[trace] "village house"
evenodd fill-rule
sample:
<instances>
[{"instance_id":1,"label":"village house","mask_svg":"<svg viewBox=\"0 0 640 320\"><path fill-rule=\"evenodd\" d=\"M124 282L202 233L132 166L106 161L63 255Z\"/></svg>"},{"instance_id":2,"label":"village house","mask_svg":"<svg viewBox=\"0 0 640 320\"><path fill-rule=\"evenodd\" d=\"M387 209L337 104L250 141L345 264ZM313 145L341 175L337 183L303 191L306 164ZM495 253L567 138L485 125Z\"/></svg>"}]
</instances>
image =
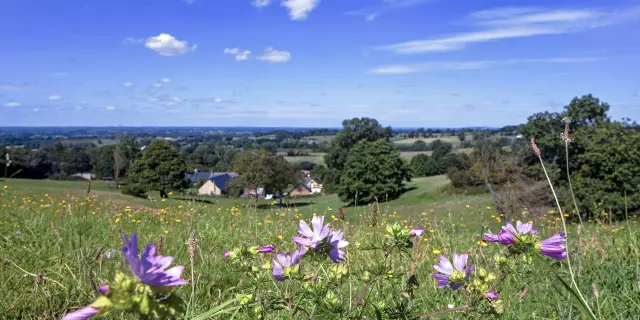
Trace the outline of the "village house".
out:
<instances>
[{"instance_id":1,"label":"village house","mask_svg":"<svg viewBox=\"0 0 640 320\"><path fill-rule=\"evenodd\" d=\"M318 183L312 178L308 173L304 181L300 181L293 187L289 193L289 195L293 197L298 196L305 196L314 194L318 194L323 192L323 185Z\"/></svg>"},{"instance_id":2,"label":"village house","mask_svg":"<svg viewBox=\"0 0 640 320\"><path fill-rule=\"evenodd\" d=\"M206 181L198 190L198 195L215 196L220 196L226 194L227 188L227 183L239 175L235 173L212 173Z\"/></svg>"}]
</instances>

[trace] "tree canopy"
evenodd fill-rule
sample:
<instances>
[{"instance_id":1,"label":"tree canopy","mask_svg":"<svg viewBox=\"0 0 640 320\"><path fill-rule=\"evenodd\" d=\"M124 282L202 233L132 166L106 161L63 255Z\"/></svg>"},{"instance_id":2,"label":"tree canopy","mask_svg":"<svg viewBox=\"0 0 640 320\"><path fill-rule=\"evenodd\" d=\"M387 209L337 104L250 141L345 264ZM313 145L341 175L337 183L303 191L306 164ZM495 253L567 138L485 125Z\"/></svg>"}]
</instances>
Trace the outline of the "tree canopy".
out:
<instances>
[{"instance_id":1,"label":"tree canopy","mask_svg":"<svg viewBox=\"0 0 640 320\"><path fill-rule=\"evenodd\" d=\"M178 151L166 141L159 139L152 141L145 149L140 158L136 159L131 168L129 176L129 183L138 184L147 190L159 190L162 194L171 190L181 191L188 187L188 183L184 176L187 170L186 163Z\"/></svg>"},{"instance_id":2,"label":"tree canopy","mask_svg":"<svg viewBox=\"0 0 640 320\"><path fill-rule=\"evenodd\" d=\"M378 200L396 199L404 191L404 182L410 180L410 172L408 166L400 156L400 152L388 141L384 139L374 141L360 140L349 153L340 180L338 194L341 200L345 202L369 203Z\"/></svg>"},{"instance_id":3,"label":"tree canopy","mask_svg":"<svg viewBox=\"0 0 640 320\"><path fill-rule=\"evenodd\" d=\"M238 155L234 162L234 170L240 175L239 179L245 187L252 188L264 188L266 193L276 194L280 194L290 186L296 183L301 177L301 172L295 170L291 164L282 156L276 155L262 148L260 151L246 151Z\"/></svg>"}]
</instances>

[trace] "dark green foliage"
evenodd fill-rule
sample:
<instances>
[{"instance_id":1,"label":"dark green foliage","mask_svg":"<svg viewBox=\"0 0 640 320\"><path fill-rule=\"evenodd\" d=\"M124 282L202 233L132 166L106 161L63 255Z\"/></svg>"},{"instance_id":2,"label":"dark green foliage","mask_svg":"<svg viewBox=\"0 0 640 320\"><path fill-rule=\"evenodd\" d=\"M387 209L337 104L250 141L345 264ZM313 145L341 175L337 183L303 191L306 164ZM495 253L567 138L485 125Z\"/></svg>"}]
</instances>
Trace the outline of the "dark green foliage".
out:
<instances>
[{"instance_id":1,"label":"dark green foliage","mask_svg":"<svg viewBox=\"0 0 640 320\"><path fill-rule=\"evenodd\" d=\"M572 157L580 163L579 169L572 174L574 191L582 211L598 214L612 210L619 218L624 217L626 193L629 211L633 212L640 208L640 133L635 130L626 129L619 123L609 123L595 128L591 135L590 143L586 145L583 153Z\"/></svg>"},{"instance_id":2,"label":"dark green foliage","mask_svg":"<svg viewBox=\"0 0 640 320\"><path fill-rule=\"evenodd\" d=\"M310 171L314 169L317 165L317 164L310 161L305 161L307 160L295 163L294 162L294 167L299 170L308 170Z\"/></svg>"},{"instance_id":3,"label":"dark green foliage","mask_svg":"<svg viewBox=\"0 0 640 320\"><path fill-rule=\"evenodd\" d=\"M432 146L433 154L432 152L432 157L437 161L439 160L448 154L452 152L453 148L452 144L441 141L443 140L438 139L434 141L433 140Z\"/></svg>"},{"instance_id":4,"label":"dark green foliage","mask_svg":"<svg viewBox=\"0 0 640 320\"><path fill-rule=\"evenodd\" d=\"M370 203L377 199L381 200L386 199L396 199L403 191L403 183L410 180L410 175L408 166L400 156L400 152L389 142L384 139L382 139L372 142L364 140L359 142L355 146L350 152L345 165L344 170L340 177L340 182L338 192L340 199L345 202L352 202L356 200L356 194L358 203Z\"/></svg>"},{"instance_id":5,"label":"dark green foliage","mask_svg":"<svg viewBox=\"0 0 640 320\"><path fill-rule=\"evenodd\" d=\"M440 174L440 169L437 162L431 156L424 154L418 154L411 159L410 163L414 177L434 176Z\"/></svg>"},{"instance_id":6,"label":"dark green foliage","mask_svg":"<svg viewBox=\"0 0 640 320\"><path fill-rule=\"evenodd\" d=\"M128 195L141 198L146 198L147 196L145 188L140 184L138 183L128 183L130 184L125 184L122 188L122 193Z\"/></svg>"},{"instance_id":7,"label":"dark green foliage","mask_svg":"<svg viewBox=\"0 0 640 320\"><path fill-rule=\"evenodd\" d=\"M133 184L139 184L150 190L158 190L162 192L166 192L174 190L179 191L183 190L188 187L188 183L184 176L187 169L186 163L177 150L166 141L157 139L151 142L146 148L139 159L135 161L130 171L129 178L129 182Z\"/></svg>"},{"instance_id":8,"label":"dark green foliage","mask_svg":"<svg viewBox=\"0 0 640 320\"><path fill-rule=\"evenodd\" d=\"M328 170L326 166L322 165L316 165L311 171L311 175L315 181L321 184L324 183L326 175L328 174Z\"/></svg>"},{"instance_id":9,"label":"dark green foliage","mask_svg":"<svg viewBox=\"0 0 640 320\"><path fill-rule=\"evenodd\" d=\"M233 180L237 180L244 186L252 189L259 188L264 188L266 193L279 194L296 182L301 176L300 172L295 170L291 164L282 157L263 149L259 151L246 151L238 156L235 161L234 170L241 176Z\"/></svg>"},{"instance_id":10,"label":"dark green foliage","mask_svg":"<svg viewBox=\"0 0 640 320\"><path fill-rule=\"evenodd\" d=\"M458 135L458 137L460 141L460 142L464 142L466 138L466 134L464 132L460 132Z\"/></svg>"},{"instance_id":11,"label":"dark green foliage","mask_svg":"<svg viewBox=\"0 0 640 320\"><path fill-rule=\"evenodd\" d=\"M343 128L331 142L329 149L325 157L326 164L331 173L325 177L324 186L327 191L331 193L337 189L340 177L346 164L351 149L362 140L369 141L375 141L381 139L388 141L392 132L390 127L385 128L380 125L377 120L369 118L355 118L348 120L344 120L342 124Z\"/></svg>"}]
</instances>

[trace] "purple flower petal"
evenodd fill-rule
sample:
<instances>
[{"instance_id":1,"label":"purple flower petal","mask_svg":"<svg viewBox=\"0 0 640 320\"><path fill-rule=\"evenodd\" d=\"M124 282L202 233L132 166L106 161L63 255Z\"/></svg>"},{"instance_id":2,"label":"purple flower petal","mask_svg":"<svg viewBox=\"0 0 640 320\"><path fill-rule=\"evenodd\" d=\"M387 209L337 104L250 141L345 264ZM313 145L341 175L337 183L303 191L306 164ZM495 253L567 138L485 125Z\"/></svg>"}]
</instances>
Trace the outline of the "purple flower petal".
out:
<instances>
[{"instance_id":1,"label":"purple flower petal","mask_svg":"<svg viewBox=\"0 0 640 320\"><path fill-rule=\"evenodd\" d=\"M60 320L81 320L88 319L96 315L100 312L100 309L95 307L89 306L87 306L67 314Z\"/></svg>"},{"instance_id":2,"label":"purple flower petal","mask_svg":"<svg viewBox=\"0 0 640 320\"><path fill-rule=\"evenodd\" d=\"M281 252L276 254L276 257L279 263L282 267L289 267L291 263L291 258L288 253L285 253Z\"/></svg>"},{"instance_id":3,"label":"purple flower petal","mask_svg":"<svg viewBox=\"0 0 640 320\"><path fill-rule=\"evenodd\" d=\"M272 245L267 245L259 248L258 252L263 253L270 253L274 252L274 246Z\"/></svg>"},{"instance_id":4,"label":"purple flower petal","mask_svg":"<svg viewBox=\"0 0 640 320\"><path fill-rule=\"evenodd\" d=\"M292 239L295 244L299 246L305 246L312 247L317 245L318 244L314 241L310 239L302 237L293 236Z\"/></svg>"},{"instance_id":5,"label":"purple flower petal","mask_svg":"<svg viewBox=\"0 0 640 320\"><path fill-rule=\"evenodd\" d=\"M523 223L519 221L517 221L517 232L521 234L527 234L531 232L533 227L533 225L529 223Z\"/></svg>"},{"instance_id":6,"label":"purple flower petal","mask_svg":"<svg viewBox=\"0 0 640 320\"><path fill-rule=\"evenodd\" d=\"M334 248L329 252L330 257L334 263L339 263L344 261L344 253L343 251L336 248Z\"/></svg>"},{"instance_id":7,"label":"purple flower petal","mask_svg":"<svg viewBox=\"0 0 640 320\"><path fill-rule=\"evenodd\" d=\"M298 232L302 235L306 237L312 238L314 234L312 230L311 230L309 226L305 221L301 220L300 220Z\"/></svg>"},{"instance_id":8,"label":"purple flower petal","mask_svg":"<svg viewBox=\"0 0 640 320\"><path fill-rule=\"evenodd\" d=\"M443 288L447 286L450 282L447 275L435 273L431 275L436 279L438 284L438 288Z\"/></svg>"},{"instance_id":9,"label":"purple flower petal","mask_svg":"<svg viewBox=\"0 0 640 320\"><path fill-rule=\"evenodd\" d=\"M540 249L541 253L552 258L559 260L563 260L567 257L566 246L563 244L566 240L563 233L561 232L545 240L540 243Z\"/></svg>"},{"instance_id":10,"label":"purple flower petal","mask_svg":"<svg viewBox=\"0 0 640 320\"><path fill-rule=\"evenodd\" d=\"M500 240L498 235L491 234L487 233L485 233L484 236L484 241L489 242L499 242Z\"/></svg>"},{"instance_id":11,"label":"purple flower petal","mask_svg":"<svg viewBox=\"0 0 640 320\"><path fill-rule=\"evenodd\" d=\"M474 268L474 264L472 264L468 266L465 271L465 281L470 275L470 274Z\"/></svg>"},{"instance_id":12,"label":"purple flower petal","mask_svg":"<svg viewBox=\"0 0 640 320\"><path fill-rule=\"evenodd\" d=\"M459 271L463 271L466 266L468 258L468 254L464 253L466 254L457 255L459 254L455 253L453 255L453 263L455 268Z\"/></svg>"},{"instance_id":13,"label":"purple flower petal","mask_svg":"<svg viewBox=\"0 0 640 320\"><path fill-rule=\"evenodd\" d=\"M284 271L281 265L274 259L273 260L273 264L272 275L279 281L283 281L286 279L283 277Z\"/></svg>"},{"instance_id":14,"label":"purple flower petal","mask_svg":"<svg viewBox=\"0 0 640 320\"><path fill-rule=\"evenodd\" d=\"M498 300L499 298L498 294L494 292L487 292L486 295L487 299L492 300Z\"/></svg>"},{"instance_id":15,"label":"purple flower petal","mask_svg":"<svg viewBox=\"0 0 640 320\"><path fill-rule=\"evenodd\" d=\"M508 229L510 228L502 227L502 229L498 234L499 242L504 245L513 245L515 242L515 233L513 233Z\"/></svg>"},{"instance_id":16,"label":"purple flower petal","mask_svg":"<svg viewBox=\"0 0 640 320\"><path fill-rule=\"evenodd\" d=\"M453 267L451 263L445 256L441 255L440 256L440 263L433 266L439 272L448 276L449 274L450 276L453 272Z\"/></svg>"},{"instance_id":17,"label":"purple flower petal","mask_svg":"<svg viewBox=\"0 0 640 320\"><path fill-rule=\"evenodd\" d=\"M312 219L313 232L315 236L319 238L323 230L324 224L324 216L314 216Z\"/></svg>"},{"instance_id":18,"label":"purple flower petal","mask_svg":"<svg viewBox=\"0 0 640 320\"><path fill-rule=\"evenodd\" d=\"M97 288L98 292L99 292L103 295L107 295L109 293L110 289L110 288L108 284L103 284Z\"/></svg>"},{"instance_id":19,"label":"purple flower petal","mask_svg":"<svg viewBox=\"0 0 640 320\"><path fill-rule=\"evenodd\" d=\"M425 231L424 230L422 227L418 227L417 229L412 229L408 232L410 233L412 237L422 237Z\"/></svg>"},{"instance_id":20,"label":"purple flower petal","mask_svg":"<svg viewBox=\"0 0 640 320\"><path fill-rule=\"evenodd\" d=\"M224 258L226 259L230 254L231 253L227 250L224 250Z\"/></svg>"},{"instance_id":21,"label":"purple flower petal","mask_svg":"<svg viewBox=\"0 0 640 320\"><path fill-rule=\"evenodd\" d=\"M134 231L130 239L127 239L126 235L122 235L126 245L122 247L122 251L133 273L144 283L151 286L174 286L187 284L188 282L180 278L183 271L183 266L177 266L166 270L173 261L173 257L158 255L156 254L155 245L149 244L144 250L141 258L138 257L137 242L137 235Z\"/></svg>"}]
</instances>

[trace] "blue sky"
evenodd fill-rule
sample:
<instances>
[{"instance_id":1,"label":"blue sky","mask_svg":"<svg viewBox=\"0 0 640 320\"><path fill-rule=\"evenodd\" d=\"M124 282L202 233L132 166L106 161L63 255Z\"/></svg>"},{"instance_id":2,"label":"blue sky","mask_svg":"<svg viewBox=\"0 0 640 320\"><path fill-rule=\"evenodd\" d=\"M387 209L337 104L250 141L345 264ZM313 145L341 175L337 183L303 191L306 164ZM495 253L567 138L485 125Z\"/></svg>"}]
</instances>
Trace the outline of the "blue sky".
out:
<instances>
[{"instance_id":1,"label":"blue sky","mask_svg":"<svg viewBox=\"0 0 640 320\"><path fill-rule=\"evenodd\" d=\"M533 112L559 110L575 96L591 93L611 104L611 115L615 120L626 116L640 121L640 4L626 0L545 0L524 2L515 0L111 0L5 0L0 3L0 30L4 30L0 55L0 126L301 126L306 127L339 126L342 119L366 115L394 127L493 126L521 123Z\"/></svg>"}]
</instances>

